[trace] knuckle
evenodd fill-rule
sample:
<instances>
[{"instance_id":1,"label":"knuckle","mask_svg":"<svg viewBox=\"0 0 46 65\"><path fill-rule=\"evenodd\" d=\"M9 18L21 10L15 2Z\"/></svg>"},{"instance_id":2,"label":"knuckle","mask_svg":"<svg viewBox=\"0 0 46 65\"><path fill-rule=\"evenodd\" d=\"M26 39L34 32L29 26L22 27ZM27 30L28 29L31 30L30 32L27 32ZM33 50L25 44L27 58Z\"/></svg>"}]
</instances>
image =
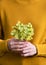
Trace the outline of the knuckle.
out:
<instances>
[{"instance_id":1,"label":"knuckle","mask_svg":"<svg viewBox=\"0 0 46 65\"><path fill-rule=\"evenodd\" d=\"M22 52L25 53L25 51Z\"/></svg>"}]
</instances>

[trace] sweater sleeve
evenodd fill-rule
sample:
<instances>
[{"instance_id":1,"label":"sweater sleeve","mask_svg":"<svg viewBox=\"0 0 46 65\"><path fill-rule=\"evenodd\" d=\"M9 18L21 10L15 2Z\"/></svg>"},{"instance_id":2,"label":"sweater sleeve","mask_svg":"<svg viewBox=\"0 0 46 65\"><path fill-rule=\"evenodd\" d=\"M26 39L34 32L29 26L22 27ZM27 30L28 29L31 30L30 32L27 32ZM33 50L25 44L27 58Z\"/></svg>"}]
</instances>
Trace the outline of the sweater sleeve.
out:
<instances>
[{"instance_id":1,"label":"sweater sleeve","mask_svg":"<svg viewBox=\"0 0 46 65\"><path fill-rule=\"evenodd\" d=\"M46 57L46 14L45 14L42 19L43 23L43 25L42 25L44 28L43 27L44 31L43 29L43 34L39 42L37 43L38 42L34 42L37 44L35 44L37 48L38 52L37 56L39 56ZM41 32L42 34L42 31ZM35 41L36 41L36 40L35 39Z\"/></svg>"},{"instance_id":2,"label":"sweater sleeve","mask_svg":"<svg viewBox=\"0 0 46 65\"><path fill-rule=\"evenodd\" d=\"M37 47L38 52L37 56L39 56L46 57L46 44L38 44L36 45Z\"/></svg>"},{"instance_id":3,"label":"sweater sleeve","mask_svg":"<svg viewBox=\"0 0 46 65\"><path fill-rule=\"evenodd\" d=\"M8 47L7 42L9 40L4 40L4 36L3 29L1 22L1 0L0 3L0 56L4 55L5 52L8 51Z\"/></svg>"},{"instance_id":4,"label":"sweater sleeve","mask_svg":"<svg viewBox=\"0 0 46 65\"><path fill-rule=\"evenodd\" d=\"M1 17L0 20L0 56L4 55L5 52L8 51L8 45L7 44L8 40L4 40L4 35L3 28L1 24Z\"/></svg>"},{"instance_id":5,"label":"sweater sleeve","mask_svg":"<svg viewBox=\"0 0 46 65\"><path fill-rule=\"evenodd\" d=\"M2 56L7 50L8 52L8 45L7 44L8 40L4 40L4 36L3 32L4 34L1 23L1 17L0 19L0 56Z\"/></svg>"},{"instance_id":6,"label":"sweater sleeve","mask_svg":"<svg viewBox=\"0 0 46 65\"><path fill-rule=\"evenodd\" d=\"M4 40L0 39L0 56L4 55L5 52L8 52L8 49L7 40Z\"/></svg>"}]
</instances>

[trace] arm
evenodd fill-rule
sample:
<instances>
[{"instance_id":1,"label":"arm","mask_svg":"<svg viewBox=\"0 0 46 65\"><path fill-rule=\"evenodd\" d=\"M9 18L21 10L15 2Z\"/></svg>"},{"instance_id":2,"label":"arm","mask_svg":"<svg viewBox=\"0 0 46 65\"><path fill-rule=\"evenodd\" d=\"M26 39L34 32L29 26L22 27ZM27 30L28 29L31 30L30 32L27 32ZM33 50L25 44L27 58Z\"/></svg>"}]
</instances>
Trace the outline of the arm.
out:
<instances>
[{"instance_id":1,"label":"arm","mask_svg":"<svg viewBox=\"0 0 46 65\"><path fill-rule=\"evenodd\" d=\"M8 51L7 40L2 40L4 39L4 35L3 28L1 22L1 7L0 8L0 55L1 57L4 53L4 52ZM0 1L0 7L1 5L1 3Z\"/></svg>"},{"instance_id":2,"label":"arm","mask_svg":"<svg viewBox=\"0 0 46 65\"><path fill-rule=\"evenodd\" d=\"M46 43L44 44L38 44L36 45L38 50L38 52L37 56L39 56L46 57Z\"/></svg>"},{"instance_id":3,"label":"arm","mask_svg":"<svg viewBox=\"0 0 46 65\"><path fill-rule=\"evenodd\" d=\"M4 34L2 33L4 33L2 28L1 21L1 16L0 19L0 55L4 54L5 51L8 51L7 40L4 40Z\"/></svg>"},{"instance_id":4,"label":"arm","mask_svg":"<svg viewBox=\"0 0 46 65\"><path fill-rule=\"evenodd\" d=\"M43 25L44 29L44 31L41 41L37 44L36 44L38 51L38 56L41 56L46 57L46 13L44 18L43 16L43 20L45 23L45 25Z\"/></svg>"}]
</instances>

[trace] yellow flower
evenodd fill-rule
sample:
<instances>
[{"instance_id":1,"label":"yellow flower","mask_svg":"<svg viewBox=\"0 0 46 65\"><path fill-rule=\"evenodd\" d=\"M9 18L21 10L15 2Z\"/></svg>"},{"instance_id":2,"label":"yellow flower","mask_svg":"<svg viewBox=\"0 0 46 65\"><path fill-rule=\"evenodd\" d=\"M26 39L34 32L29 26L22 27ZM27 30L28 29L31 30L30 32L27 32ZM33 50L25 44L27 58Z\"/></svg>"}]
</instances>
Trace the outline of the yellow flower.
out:
<instances>
[{"instance_id":1,"label":"yellow flower","mask_svg":"<svg viewBox=\"0 0 46 65\"><path fill-rule=\"evenodd\" d=\"M15 26L11 27L13 28L11 32L11 35L15 37L16 39L23 40L28 40L26 41L33 39L34 31L34 29L31 23L25 24L24 24L19 21L18 22Z\"/></svg>"}]
</instances>

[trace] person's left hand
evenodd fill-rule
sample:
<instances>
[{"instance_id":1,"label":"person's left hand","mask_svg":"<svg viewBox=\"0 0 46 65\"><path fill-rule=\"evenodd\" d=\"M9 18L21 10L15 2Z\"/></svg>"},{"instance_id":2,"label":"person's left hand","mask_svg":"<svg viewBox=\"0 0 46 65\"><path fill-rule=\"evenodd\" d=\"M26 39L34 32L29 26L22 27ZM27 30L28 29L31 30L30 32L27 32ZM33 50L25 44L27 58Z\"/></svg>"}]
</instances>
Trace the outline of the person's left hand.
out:
<instances>
[{"instance_id":1,"label":"person's left hand","mask_svg":"<svg viewBox=\"0 0 46 65\"><path fill-rule=\"evenodd\" d=\"M31 44L33 43L27 42L22 42L24 43L20 43L24 45L21 47L22 51L21 52L21 56L27 57L28 56L33 56L37 53L35 45Z\"/></svg>"}]
</instances>

